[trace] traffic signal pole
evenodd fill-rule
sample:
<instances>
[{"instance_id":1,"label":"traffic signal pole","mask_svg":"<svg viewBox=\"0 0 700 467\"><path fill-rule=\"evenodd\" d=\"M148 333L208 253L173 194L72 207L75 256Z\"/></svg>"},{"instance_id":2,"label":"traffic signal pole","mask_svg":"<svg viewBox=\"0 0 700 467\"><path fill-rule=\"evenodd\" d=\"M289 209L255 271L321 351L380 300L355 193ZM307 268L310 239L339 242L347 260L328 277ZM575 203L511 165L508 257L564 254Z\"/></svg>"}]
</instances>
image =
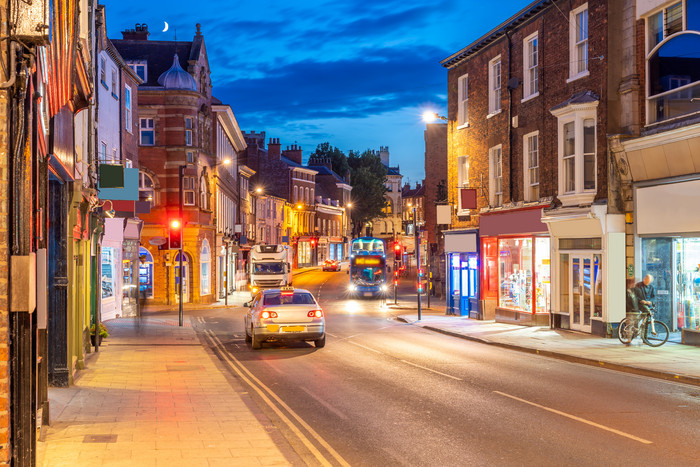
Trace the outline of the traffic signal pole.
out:
<instances>
[{"instance_id":1,"label":"traffic signal pole","mask_svg":"<svg viewBox=\"0 0 700 467\"><path fill-rule=\"evenodd\" d=\"M184 226L183 213L184 196L183 189L183 185L184 171L186 167L184 164L179 167L179 216L181 225L179 231L180 240L179 257L179 291L178 289L179 296L179 326L183 327L183 258L184 254L183 247L183 230Z\"/></svg>"},{"instance_id":2,"label":"traffic signal pole","mask_svg":"<svg viewBox=\"0 0 700 467\"><path fill-rule=\"evenodd\" d=\"M417 282L417 318L420 322L421 318L421 291L422 285L420 273L420 238L418 234L417 224L416 219L417 212L414 206L413 211L414 222L413 222L415 245L416 268Z\"/></svg>"}]
</instances>

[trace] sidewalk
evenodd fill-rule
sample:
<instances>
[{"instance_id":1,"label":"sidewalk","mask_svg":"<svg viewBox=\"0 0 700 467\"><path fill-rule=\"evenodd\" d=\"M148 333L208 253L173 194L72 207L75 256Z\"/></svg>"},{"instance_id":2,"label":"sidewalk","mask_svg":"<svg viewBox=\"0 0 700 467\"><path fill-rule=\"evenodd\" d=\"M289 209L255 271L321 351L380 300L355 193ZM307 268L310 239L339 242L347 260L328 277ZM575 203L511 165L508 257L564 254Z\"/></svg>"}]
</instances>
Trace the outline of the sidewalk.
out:
<instances>
[{"instance_id":1,"label":"sidewalk","mask_svg":"<svg viewBox=\"0 0 700 467\"><path fill-rule=\"evenodd\" d=\"M271 435L241 395L245 391L230 382L215 363L215 358L201 344L190 324L180 328L175 317L112 320L105 323L110 333L98 352L88 355L87 369L82 370L74 386L67 388L49 388L51 425L43 427L38 449L37 466L109 465L167 466L222 465L290 465L276 445Z\"/></svg>"},{"instance_id":2,"label":"sidewalk","mask_svg":"<svg viewBox=\"0 0 700 467\"><path fill-rule=\"evenodd\" d=\"M417 309L403 306L389 306L400 311L399 320L437 332L483 343L589 365L700 386L700 347L679 344L669 342L658 348L652 348L643 344L640 338L635 339L630 346L625 346L617 339L599 337L579 332L564 330L552 330L546 327L532 327L476 320L463 317L447 316L442 309L423 310L421 321L417 321Z\"/></svg>"}]
</instances>

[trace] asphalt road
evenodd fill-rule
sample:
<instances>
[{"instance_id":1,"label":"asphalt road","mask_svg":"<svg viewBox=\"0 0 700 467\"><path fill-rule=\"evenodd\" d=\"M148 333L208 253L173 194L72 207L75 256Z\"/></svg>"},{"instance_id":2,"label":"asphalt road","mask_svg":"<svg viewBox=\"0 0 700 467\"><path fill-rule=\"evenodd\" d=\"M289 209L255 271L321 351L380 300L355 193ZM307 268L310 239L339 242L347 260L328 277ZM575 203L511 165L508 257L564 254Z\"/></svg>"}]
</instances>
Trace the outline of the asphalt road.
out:
<instances>
[{"instance_id":1,"label":"asphalt road","mask_svg":"<svg viewBox=\"0 0 700 467\"><path fill-rule=\"evenodd\" d=\"M295 276L295 286L309 289L317 296L326 313L327 343L323 350L306 343L285 345L265 344L261 351L252 351L244 341L243 308L200 311L198 328L242 392L246 394L294 464L325 465L700 465L700 388L584 366L480 344L432 332L394 320L397 313L375 300L353 300L346 298L347 274L317 271Z\"/></svg>"}]
</instances>

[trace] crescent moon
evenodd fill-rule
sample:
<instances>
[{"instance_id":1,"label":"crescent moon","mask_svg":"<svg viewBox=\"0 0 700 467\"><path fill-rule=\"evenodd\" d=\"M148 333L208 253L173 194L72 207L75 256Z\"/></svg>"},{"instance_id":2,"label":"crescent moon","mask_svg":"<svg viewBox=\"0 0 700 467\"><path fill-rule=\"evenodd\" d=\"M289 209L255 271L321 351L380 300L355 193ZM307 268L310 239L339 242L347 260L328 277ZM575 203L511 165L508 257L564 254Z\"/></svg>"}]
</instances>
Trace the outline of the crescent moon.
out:
<instances>
[{"instance_id":1,"label":"crescent moon","mask_svg":"<svg viewBox=\"0 0 700 467\"><path fill-rule=\"evenodd\" d=\"M167 22L168 21L164 21L164 28L162 32L167 32L169 28L169 26Z\"/></svg>"}]
</instances>

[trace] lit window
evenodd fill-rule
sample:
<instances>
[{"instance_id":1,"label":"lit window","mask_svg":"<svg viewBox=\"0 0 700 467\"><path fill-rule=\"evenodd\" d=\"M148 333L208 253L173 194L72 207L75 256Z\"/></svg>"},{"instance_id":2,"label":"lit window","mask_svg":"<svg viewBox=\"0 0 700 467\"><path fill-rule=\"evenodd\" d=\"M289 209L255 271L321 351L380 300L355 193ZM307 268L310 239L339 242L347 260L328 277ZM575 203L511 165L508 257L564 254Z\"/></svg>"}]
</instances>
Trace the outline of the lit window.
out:
<instances>
[{"instance_id":1,"label":"lit window","mask_svg":"<svg viewBox=\"0 0 700 467\"><path fill-rule=\"evenodd\" d=\"M139 172L139 201L145 201L149 202L150 206L155 206L155 194L154 183L151 177L147 174L143 172Z\"/></svg>"},{"instance_id":2,"label":"lit window","mask_svg":"<svg viewBox=\"0 0 700 467\"><path fill-rule=\"evenodd\" d=\"M503 192L502 161L502 146L498 145L489 149L489 159L490 165L489 169L490 181L490 204L493 206L501 206L503 203Z\"/></svg>"},{"instance_id":3,"label":"lit window","mask_svg":"<svg viewBox=\"0 0 700 467\"><path fill-rule=\"evenodd\" d=\"M525 99L532 97L538 94L538 66L539 62L538 57L538 34L537 32L525 38L523 51L524 57L524 62L523 66L524 70L524 83L523 90Z\"/></svg>"},{"instance_id":4,"label":"lit window","mask_svg":"<svg viewBox=\"0 0 700 467\"><path fill-rule=\"evenodd\" d=\"M588 71L588 6L587 3L571 12L570 21L570 80L586 75Z\"/></svg>"},{"instance_id":5,"label":"lit window","mask_svg":"<svg viewBox=\"0 0 700 467\"><path fill-rule=\"evenodd\" d=\"M153 146L155 143L155 134L154 119L150 118L140 118L140 144L143 146Z\"/></svg>"},{"instance_id":6,"label":"lit window","mask_svg":"<svg viewBox=\"0 0 700 467\"><path fill-rule=\"evenodd\" d=\"M464 75L458 78L458 126L468 125L469 121L468 102L468 75Z\"/></svg>"},{"instance_id":7,"label":"lit window","mask_svg":"<svg viewBox=\"0 0 700 467\"><path fill-rule=\"evenodd\" d=\"M500 55L489 62L489 114L500 112L501 108L501 60Z\"/></svg>"}]
</instances>

